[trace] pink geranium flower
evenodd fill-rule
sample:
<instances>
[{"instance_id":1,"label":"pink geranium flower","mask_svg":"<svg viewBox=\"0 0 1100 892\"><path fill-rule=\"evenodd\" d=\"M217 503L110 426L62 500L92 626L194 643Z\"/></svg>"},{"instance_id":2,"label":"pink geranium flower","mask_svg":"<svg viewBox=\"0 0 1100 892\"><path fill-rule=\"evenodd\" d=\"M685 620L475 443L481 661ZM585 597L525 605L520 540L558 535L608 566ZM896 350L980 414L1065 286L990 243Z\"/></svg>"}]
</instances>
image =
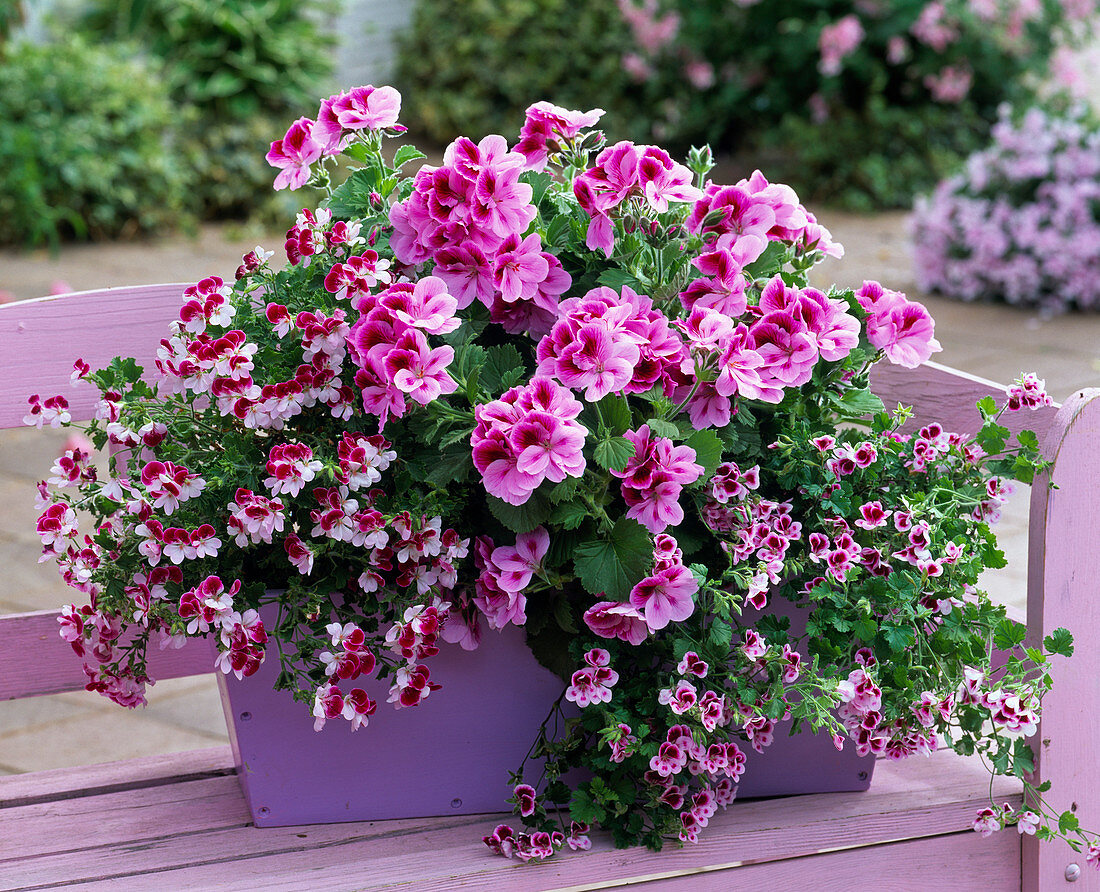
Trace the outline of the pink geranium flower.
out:
<instances>
[{"instance_id":1,"label":"pink geranium flower","mask_svg":"<svg viewBox=\"0 0 1100 892\"><path fill-rule=\"evenodd\" d=\"M649 635L649 628L638 609L627 603L608 601L601 601L589 608L583 616L585 623L593 633L604 638L616 638L634 645L640 645Z\"/></svg>"},{"instance_id":2,"label":"pink geranium flower","mask_svg":"<svg viewBox=\"0 0 1100 892\"><path fill-rule=\"evenodd\" d=\"M323 153L323 145L314 139L312 133L314 122L303 117L294 122L290 127L283 138L273 142L265 158L272 166L281 169L274 182L275 190L289 189L294 190L306 184L311 176L311 164L319 159Z\"/></svg>"},{"instance_id":3,"label":"pink geranium flower","mask_svg":"<svg viewBox=\"0 0 1100 892\"><path fill-rule=\"evenodd\" d=\"M929 359L931 354L943 349L934 336L934 321L924 306L917 302L906 301L902 303L893 303L885 314L872 316L867 319L867 335L872 346L883 350L887 358L893 363L908 368L915 368Z\"/></svg>"},{"instance_id":4,"label":"pink geranium flower","mask_svg":"<svg viewBox=\"0 0 1100 892\"><path fill-rule=\"evenodd\" d=\"M441 395L454 392L458 385L445 370L454 357L454 349L448 346L431 348L423 334L418 329L410 329L403 334L386 357L385 364L386 373L396 387L422 405L426 405Z\"/></svg>"},{"instance_id":5,"label":"pink geranium flower","mask_svg":"<svg viewBox=\"0 0 1100 892\"><path fill-rule=\"evenodd\" d=\"M641 612L648 628L653 632L666 627L670 622L679 622L688 618L694 611L694 595L698 588L698 584L690 570L681 565L667 568L635 585L630 594L630 604Z\"/></svg>"},{"instance_id":6,"label":"pink geranium flower","mask_svg":"<svg viewBox=\"0 0 1100 892\"><path fill-rule=\"evenodd\" d=\"M544 527L538 526L533 531L517 535L515 546L503 546L494 548L489 561L500 571L496 575L496 583L506 591L520 592L529 584L532 578L541 568L541 563L549 548L549 534Z\"/></svg>"}]
</instances>

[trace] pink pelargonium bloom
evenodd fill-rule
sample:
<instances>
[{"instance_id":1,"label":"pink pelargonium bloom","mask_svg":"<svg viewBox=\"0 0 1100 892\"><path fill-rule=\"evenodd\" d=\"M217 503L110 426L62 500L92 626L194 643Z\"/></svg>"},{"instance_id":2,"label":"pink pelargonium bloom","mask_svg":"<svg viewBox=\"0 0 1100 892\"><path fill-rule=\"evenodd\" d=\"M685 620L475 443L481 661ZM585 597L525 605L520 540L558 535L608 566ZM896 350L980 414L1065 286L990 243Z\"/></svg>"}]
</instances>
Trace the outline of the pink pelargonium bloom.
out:
<instances>
[{"instance_id":1,"label":"pink pelargonium bloom","mask_svg":"<svg viewBox=\"0 0 1100 892\"><path fill-rule=\"evenodd\" d=\"M750 345L764 360L763 372L785 386L799 386L809 380L819 355L815 341L802 321L789 312L780 311L767 314L749 329Z\"/></svg>"},{"instance_id":2,"label":"pink pelargonium bloom","mask_svg":"<svg viewBox=\"0 0 1100 892\"><path fill-rule=\"evenodd\" d=\"M932 353L941 351L942 347L934 335L934 321L924 306L917 302L893 303L885 314L869 316L867 323L867 336L872 346L883 350L887 358L893 363L908 368L915 368L929 359Z\"/></svg>"},{"instance_id":3,"label":"pink pelargonium bloom","mask_svg":"<svg viewBox=\"0 0 1100 892\"><path fill-rule=\"evenodd\" d=\"M424 406L441 395L454 392L458 385L445 370L454 357L454 349L448 346L433 348L429 346L425 337L418 329L410 329L405 332L386 356L385 369L394 386Z\"/></svg>"},{"instance_id":4,"label":"pink pelargonium bloom","mask_svg":"<svg viewBox=\"0 0 1100 892\"><path fill-rule=\"evenodd\" d=\"M439 335L450 333L459 327L461 320L455 316L459 301L449 293L447 284L443 279L433 276L427 276L416 282L411 294L397 291L396 287L382 297L381 303L392 310L396 318L407 325L420 328L430 334Z\"/></svg>"},{"instance_id":5,"label":"pink pelargonium bloom","mask_svg":"<svg viewBox=\"0 0 1100 892\"><path fill-rule=\"evenodd\" d=\"M616 638L638 646L649 636L649 629L643 616L636 607L623 602L601 601L589 608L583 616L585 623L594 634L604 638Z\"/></svg>"},{"instance_id":6,"label":"pink pelargonium bloom","mask_svg":"<svg viewBox=\"0 0 1100 892\"><path fill-rule=\"evenodd\" d=\"M653 632L666 627L670 622L680 622L692 615L695 606L693 597L698 589L698 583L690 570L682 565L672 565L639 582L630 592L630 604L640 611L647 626Z\"/></svg>"},{"instance_id":7,"label":"pink pelargonium bloom","mask_svg":"<svg viewBox=\"0 0 1100 892\"><path fill-rule=\"evenodd\" d=\"M400 93L392 87L384 86L376 88L369 84L330 97L322 102L316 125L316 138L332 151L338 146L344 132L366 129L376 130L395 127L400 113L401 99Z\"/></svg>"},{"instance_id":8,"label":"pink pelargonium bloom","mask_svg":"<svg viewBox=\"0 0 1100 892\"><path fill-rule=\"evenodd\" d=\"M582 453L587 431L583 426L566 422L547 412L532 411L512 429L510 440L517 454L516 468L531 475L540 475L553 482L561 482L567 476L579 477L583 472L586 463Z\"/></svg>"},{"instance_id":9,"label":"pink pelargonium bloom","mask_svg":"<svg viewBox=\"0 0 1100 892\"><path fill-rule=\"evenodd\" d=\"M674 162L665 151L655 146L646 146L639 159L637 169L639 183L646 200L653 209L659 213L667 212L670 201L683 202L694 202L703 197L702 191L692 185L693 174L686 166Z\"/></svg>"},{"instance_id":10,"label":"pink pelargonium bloom","mask_svg":"<svg viewBox=\"0 0 1100 892\"><path fill-rule=\"evenodd\" d=\"M639 348L633 340L616 336L603 325L596 323L583 325L577 330L574 342L565 347L558 359L555 370L557 376L566 386L576 389L585 388L585 399L590 402L597 402L609 393L620 391L629 384L640 357Z\"/></svg>"},{"instance_id":11,"label":"pink pelargonium bloom","mask_svg":"<svg viewBox=\"0 0 1100 892\"><path fill-rule=\"evenodd\" d=\"M549 264L542 250L541 238L536 232L524 238L513 232L501 243L493 265L494 283L506 302L511 303L520 300L531 300L537 295L539 284L545 280L549 272Z\"/></svg>"},{"instance_id":12,"label":"pink pelargonium bloom","mask_svg":"<svg viewBox=\"0 0 1100 892\"><path fill-rule=\"evenodd\" d=\"M526 158L526 170L543 170L548 162L549 150L558 139L573 139L583 130L596 124L604 113L602 109L593 109L587 112L568 110L544 101L540 101L529 107L526 112L525 122L520 132L520 140L514 149Z\"/></svg>"},{"instance_id":13,"label":"pink pelargonium bloom","mask_svg":"<svg viewBox=\"0 0 1100 892\"><path fill-rule=\"evenodd\" d=\"M515 546L501 546L494 549L490 558L491 564L501 571L495 576L498 587L509 592L519 592L526 588L532 578L541 568L541 563L549 548L550 539L547 530L539 525L531 532L518 534Z\"/></svg>"},{"instance_id":14,"label":"pink pelargonium bloom","mask_svg":"<svg viewBox=\"0 0 1100 892\"><path fill-rule=\"evenodd\" d=\"M319 159L323 153L323 144L314 139L312 132L314 121L304 117L294 122L287 131L283 138L273 142L266 158L270 165L281 170L273 183L276 191L288 188L295 190L306 184L311 176L311 164Z\"/></svg>"}]
</instances>

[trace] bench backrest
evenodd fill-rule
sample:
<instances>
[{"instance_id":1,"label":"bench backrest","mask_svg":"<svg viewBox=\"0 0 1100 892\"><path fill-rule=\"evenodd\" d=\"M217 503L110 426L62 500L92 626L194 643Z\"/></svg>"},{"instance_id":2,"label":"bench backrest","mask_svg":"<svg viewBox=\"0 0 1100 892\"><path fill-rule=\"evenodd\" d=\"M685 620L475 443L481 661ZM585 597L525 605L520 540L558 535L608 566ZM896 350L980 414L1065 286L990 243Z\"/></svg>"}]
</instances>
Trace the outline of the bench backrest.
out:
<instances>
[{"instance_id":1,"label":"bench backrest","mask_svg":"<svg viewBox=\"0 0 1100 892\"><path fill-rule=\"evenodd\" d=\"M1095 741L1100 740L1100 599L1095 592L1100 573L1100 390L1076 392L1062 407L1010 414L1003 422L1013 430L1035 429L1053 466L1032 490L1029 536L1028 622L1030 640L1037 641L1061 625L1071 629L1078 645L1073 659L1055 668L1056 687L1045 702L1039 738L1043 777L1052 781L1059 801L1080 791L1079 815L1083 826L1100 827L1100 765ZM74 419L90 419L97 393L93 387L70 388L69 377L77 356L97 367L124 353L149 366L169 322L177 317L183 285L169 284L100 290L0 305L0 428L21 427L31 392L47 396L60 393L68 397ZM0 617L0 700L83 689L84 679L79 663L59 636L55 610ZM981 396L1005 390L998 384L930 362L915 372L882 364L876 368L872 386L889 407L897 403L914 406L914 427L935 419L951 430L974 432L981 422L974 405ZM211 672L210 650L200 641L152 656L150 674L160 679ZM1025 845L1025 887L1063 881L1064 866L1076 856L1062 845L1040 847Z\"/></svg>"}]
</instances>

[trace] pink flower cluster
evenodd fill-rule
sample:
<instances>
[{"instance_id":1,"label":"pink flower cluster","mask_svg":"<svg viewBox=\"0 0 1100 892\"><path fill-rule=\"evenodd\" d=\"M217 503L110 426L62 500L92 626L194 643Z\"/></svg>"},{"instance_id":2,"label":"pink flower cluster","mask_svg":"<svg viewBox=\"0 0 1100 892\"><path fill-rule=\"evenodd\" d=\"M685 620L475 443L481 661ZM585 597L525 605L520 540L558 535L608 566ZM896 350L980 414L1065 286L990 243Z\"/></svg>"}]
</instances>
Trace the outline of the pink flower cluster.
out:
<instances>
[{"instance_id":1,"label":"pink flower cluster","mask_svg":"<svg viewBox=\"0 0 1100 892\"><path fill-rule=\"evenodd\" d=\"M964 300L997 300L1052 312L1100 306L1100 223L1092 210L1100 197L1100 132L1081 111L1056 116L1033 107L1017 122L1007 113L993 126L991 146L970 156L962 172L939 183L931 194L917 199L913 213L914 265L919 288Z\"/></svg>"},{"instance_id":2,"label":"pink flower cluster","mask_svg":"<svg viewBox=\"0 0 1100 892\"><path fill-rule=\"evenodd\" d=\"M451 346L432 347L426 336L444 334L454 330L460 322L455 316L457 302L441 279L429 275L413 283L397 283L377 295L366 293L356 300L359 317L348 334L352 358L359 368L354 381L362 393L363 406L368 413L379 416L380 430L390 417L401 418L407 409L406 396L423 406L457 389L457 384L446 371L455 355Z\"/></svg>"},{"instance_id":3,"label":"pink flower cluster","mask_svg":"<svg viewBox=\"0 0 1100 892\"><path fill-rule=\"evenodd\" d=\"M525 833L516 834L509 825L501 824L496 827L491 835L483 837L484 844L495 854L525 862L533 860L544 860L550 857L566 843L566 836L560 831L547 832L540 831L529 834ZM574 822L574 829L569 840L571 848L578 849L590 847L590 843L579 825Z\"/></svg>"},{"instance_id":4,"label":"pink flower cluster","mask_svg":"<svg viewBox=\"0 0 1100 892\"><path fill-rule=\"evenodd\" d=\"M866 34L858 16L850 14L836 21L826 25L822 28L819 38L819 49L821 56L818 66L820 73L826 76L834 76L840 73L843 59L857 49Z\"/></svg>"},{"instance_id":5,"label":"pink flower cluster","mask_svg":"<svg viewBox=\"0 0 1100 892\"><path fill-rule=\"evenodd\" d=\"M404 659L405 663L396 669L387 702L395 703L395 708L416 707L434 690L440 689L441 685L430 681L430 669L420 661L438 653L437 641L442 626L448 619L450 604L437 597L429 604L413 605L406 609L401 621L393 624L385 636L389 648Z\"/></svg>"},{"instance_id":6,"label":"pink flower cluster","mask_svg":"<svg viewBox=\"0 0 1100 892\"><path fill-rule=\"evenodd\" d=\"M669 728L666 738L650 761L650 769L645 776L648 783L661 790L659 802L676 811L681 811L681 841L697 842L699 831L705 828L719 806L725 808L736 797L736 784L745 769L746 756L735 743L715 743L707 747L697 742L688 726L680 724ZM689 784L678 784L674 781L685 769L694 777L705 775L710 782L689 797Z\"/></svg>"},{"instance_id":7,"label":"pink flower cluster","mask_svg":"<svg viewBox=\"0 0 1100 892\"><path fill-rule=\"evenodd\" d=\"M671 622L681 622L693 614L695 606L694 596L698 590L698 583L692 571L682 563L682 552L674 538L666 534L658 534L654 540L654 566L651 574L637 583L630 592L629 603L640 615L649 631L658 631L664 628Z\"/></svg>"},{"instance_id":8,"label":"pink flower cluster","mask_svg":"<svg viewBox=\"0 0 1100 892\"><path fill-rule=\"evenodd\" d=\"M313 480L324 464L320 461L313 459L312 449L304 444L294 443L286 443L273 446L270 451L266 469L270 476L264 480L264 485L268 487L274 496L282 495L297 496L305 484Z\"/></svg>"},{"instance_id":9,"label":"pink flower cluster","mask_svg":"<svg viewBox=\"0 0 1100 892\"><path fill-rule=\"evenodd\" d=\"M344 432L337 448L339 468L335 475L338 481L352 491L371 486L381 480L381 475L398 456L389 443L380 434L368 435L360 433Z\"/></svg>"},{"instance_id":10,"label":"pink flower cluster","mask_svg":"<svg viewBox=\"0 0 1100 892\"><path fill-rule=\"evenodd\" d=\"M331 211L327 209L310 210L302 209L297 215L295 223L286 233L284 251L290 264L309 267L315 255L327 253L344 258L354 271L363 270L364 262L356 263L353 257L349 256L353 250L360 248L366 243L374 244L374 233L366 240L361 235L361 223L357 221L333 221ZM365 254L359 260L369 262L369 255ZM378 273L377 277L380 281L385 277ZM249 257L245 255L246 266Z\"/></svg>"},{"instance_id":11,"label":"pink flower cluster","mask_svg":"<svg viewBox=\"0 0 1100 892\"><path fill-rule=\"evenodd\" d=\"M1034 373L1025 373L1009 388L1007 408L1012 411L1017 411L1023 408L1034 410L1053 405L1054 401L1045 390L1045 381L1041 379Z\"/></svg>"},{"instance_id":12,"label":"pink flower cluster","mask_svg":"<svg viewBox=\"0 0 1100 892\"><path fill-rule=\"evenodd\" d=\"M329 271L324 280L325 289L339 300L351 299L366 294L374 287L391 284L390 260L380 258L376 251L369 249L360 254L347 257L345 261L334 264Z\"/></svg>"},{"instance_id":13,"label":"pink flower cluster","mask_svg":"<svg viewBox=\"0 0 1100 892\"><path fill-rule=\"evenodd\" d=\"M526 621L526 598L523 592L542 569L542 561L549 549L549 533L540 525L530 532L517 535L515 546L494 546L489 537L479 536L475 541L475 557L479 574L475 587L474 603L488 621L490 628L500 629L509 623L522 626Z\"/></svg>"},{"instance_id":14,"label":"pink flower cluster","mask_svg":"<svg viewBox=\"0 0 1100 892\"><path fill-rule=\"evenodd\" d=\"M243 547L249 544L264 543L270 544L275 533L283 531L285 518L283 503L276 499L271 499L258 495L247 489L239 488L235 494L235 500L229 503L230 516L226 523L228 533L234 536L237 545Z\"/></svg>"},{"instance_id":15,"label":"pink flower cluster","mask_svg":"<svg viewBox=\"0 0 1100 892\"><path fill-rule=\"evenodd\" d=\"M487 136L478 145L462 136L447 148L442 168L422 167L414 179L414 191L406 201L393 204L389 213L394 229L390 244L399 262L412 265L434 260L434 273L456 294L460 310L478 300L490 309L493 320L502 323L509 332L545 331L555 312L559 295L569 288L571 280L555 256L543 250L538 234L523 236L537 212L531 202L532 188L518 179L528 161L522 153L509 150L502 136Z\"/></svg>"},{"instance_id":16,"label":"pink flower cluster","mask_svg":"<svg viewBox=\"0 0 1100 892\"><path fill-rule=\"evenodd\" d=\"M793 505L789 500L781 503L765 499L751 499L734 506L725 505L713 495L713 487L712 494L703 508L703 519L711 529L724 534L721 544L723 551L730 555L734 565L754 559L759 562L759 570L746 598L747 603L757 609L763 609L767 603L769 584L777 584L781 577L784 563L791 543L802 539L802 524L794 520L792 515Z\"/></svg>"},{"instance_id":17,"label":"pink flower cluster","mask_svg":"<svg viewBox=\"0 0 1100 892\"><path fill-rule=\"evenodd\" d=\"M610 654L602 648L592 648L584 656L587 666L572 673L570 684L565 691L566 700L576 703L581 709L590 705L610 702L612 698L611 688L619 681L619 674L610 667Z\"/></svg>"},{"instance_id":18,"label":"pink flower cluster","mask_svg":"<svg viewBox=\"0 0 1100 892\"><path fill-rule=\"evenodd\" d=\"M918 302L910 301L901 293L885 289L877 282L867 280L855 294L860 305L868 314L866 325L867 336L872 346L883 351L892 363L908 368L915 368L929 359L932 353L939 352L942 348L934 336L934 321L924 306Z\"/></svg>"},{"instance_id":19,"label":"pink flower cluster","mask_svg":"<svg viewBox=\"0 0 1100 892\"><path fill-rule=\"evenodd\" d=\"M183 295L185 301L180 311L180 318L185 330L195 335L202 334L208 325L224 328L230 324L236 312L230 301L231 290L220 277L213 276L202 279L195 285L186 288Z\"/></svg>"},{"instance_id":20,"label":"pink flower cluster","mask_svg":"<svg viewBox=\"0 0 1100 892\"><path fill-rule=\"evenodd\" d=\"M60 395L52 396L43 401L38 394L32 394L28 399L29 409L28 414L23 418L25 424L41 429L45 424L57 430L72 420L67 399Z\"/></svg>"},{"instance_id":21,"label":"pink flower cluster","mask_svg":"<svg viewBox=\"0 0 1100 892\"><path fill-rule=\"evenodd\" d=\"M316 120L303 117L294 122L282 138L273 142L266 157L269 163L280 171L275 180L274 189L297 189L306 184L312 175L311 165L323 157L338 154L359 131L399 130L400 95L392 86L375 87L368 85L331 96L322 101Z\"/></svg>"},{"instance_id":22,"label":"pink flower cluster","mask_svg":"<svg viewBox=\"0 0 1100 892\"><path fill-rule=\"evenodd\" d=\"M150 461L143 467L140 478L149 496L153 498L153 507L163 510L165 514L170 516L178 508L180 503L196 497L201 494L205 486L205 480L183 467L178 467L169 462Z\"/></svg>"},{"instance_id":23,"label":"pink flower cluster","mask_svg":"<svg viewBox=\"0 0 1100 892\"><path fill-rule=\"evenodd\" d=\"M586 465L582 450L588 430L576 420L583 407L571 392L548 377L536 377L529 384L509 389L500 398L474 407L476 425L471 437L473 462L488 493L513 505L523 505L543 481L560 482L567 477L581 477Z\"/></svg>"},{"instance_id":24,"label":"pink flower cluster","mask_svg":"<svg viewBox=\"0 0 1100 892\"><path fill-rule=\"evenodd\" d=\"M643 425L636 431L627 431L623 436L635 446L634 453L621 472L611 469L611 473L622 480L621 489L628 508L626 516L636 520L654 534L662 533L668 526L676 526L684 520L684 513L679 501L682 488L698 479L703 473L703 467L695 462L696 451L687 445L675 445L668 438L652 436L648 425Z\"/></svg>"},{"instance_id":25,"label":"pink flower cluster","mask_svg":"<svg viewBox=\"0 0 1100 892\"><path fill-rule=\"evenodd\" d=\"M593 166L574 179L573 190L580 206L591 219L586 236L586 245L593 250L600 250L610 257L615 241L612 215L624 213L624 205L647 217L666 212L670 202L694 202L703 194L692 183L692 173L688 168L676 162L662 149L656 146L638 146L628 141L622 141L603 150L597 157Z\"/></svg>"},{"instance_id":26,"label":"pink flower cluster","mask_svg":"<svg viewBox=\"0 0 1100 892\"><path fill-rule=\"evenodd\" d=\"M553 376L572 389L583 390L586 401L596 402L609 393L642 393L659 383L668 394L683 378L680 369L686 357L683 343L664 315L654 308L650 298L639 295L626 285L619 294L604 285L589 291L584 297L567 299L559 305L557 319L549 333L537 344L538 374Z\"/></svg>"},{"instance_id":27,"label":"pink flower cluster","mask_svg":"<svg viewBox=\"0 0 1100 892\"><path fill-rule=\"evenodd\" d=\"M227 590L219 576L209 576L198 585L184 592L180 599L178 609L179 616L187 622L187 634L207 633L212 627L218 635L219 654L215 663L216 668L226 674L234 674L238 679L252 675L259 669L265 657L264 647L268 639L264 624L255 610L247 610L242 613L234 609L234 597L240 591L241 583L237 579Z\"/></svg>"},{"instance_id":28,"label":"pink flower cluster","mask_svg":"<svg viewBox=\"0 0 1100 892\"><path fill-rule=\"evenodd\" d=\"M574 140L585 130L595 125L604 113L602 109L593 109L587 112L568 110L541 100L526 109L525 121L520 132L520 139L514 150L526 158L525 169L540 171L546 167L551 157L559 154L564 148L563 144Z\"/></svg>"},{"instance_id":29,"label":"pink flower cluster","mask_svg":"<svg viewBox=\"0 0 1100 892\"><path fill-rule=\"evenodd\" d=\"M757 258L770 239L796 245L807 251L819 251L828 256L841 257L843 248L832 240L831 235L799 202L795 191L785 184L770 183L758 169L750 177L730 186L709 183L702 196L694 205L687 221L688 231L701 234L714 249L735 251L742 258L741 263L748 263Z\"/></svg>"}]
</instances>

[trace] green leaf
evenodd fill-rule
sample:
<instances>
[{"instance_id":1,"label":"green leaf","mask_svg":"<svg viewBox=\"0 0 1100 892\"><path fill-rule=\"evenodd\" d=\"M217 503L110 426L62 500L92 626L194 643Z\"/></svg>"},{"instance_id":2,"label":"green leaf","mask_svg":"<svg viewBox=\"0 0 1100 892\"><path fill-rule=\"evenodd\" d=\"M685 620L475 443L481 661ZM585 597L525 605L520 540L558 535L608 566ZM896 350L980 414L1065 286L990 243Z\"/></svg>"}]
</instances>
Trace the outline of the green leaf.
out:
<instances>
[{"instance_id":1,"label":"green leaf","mask_svg":"<svg viewBox=\"0 0 1100 892\"><path fill-rule=\"evenodd\" d=\"M618 268L611 268L600 273L597 279L598 283L621 292L622 287L626 286L636 291L645 291L645 285L637 277L626 271Z\"/></svg>"},{"instance_id":2,"label":"green leaf","mask_svg":"<svg viewBox=\"0 0 1100 892\"><path fill-rule=\"evenodd\" d=\"M745 273L753 279L770 278L779 272L786 262L789 250L787 246L777 241L771 241L761 256L745 268Z\"/></svg>"},{"instance_id":3,"label":"green leaf","mask_svg":"<svg viewBox=\"0 0 1100 892\"><path fill-rule=\"evenodd\" d=\"M646 424L649 426L651 433L655 436L665 437L671 439L675 439L681 437L681 432L677 425L670 421L659 418L652 418L647 420Z\"/></svg>"},{"instance_id":4,"label":"green leaf","mask_svg":"<svg viewBox=\"0 0 1100 892\"><path fill-rule=\"evenodd\" d=\"M1036 433L1030 430L1021 430L1017 435L1017 440L1020 445L1026 449L1037 451L1039 450L1039 442Z\"/></svg>"},{"instance_id":5,"label":"green leaf","mask_svg":"<svg viewBox=\"0 0 1100 892\"><path fill-rule=\"evenodd\" d=\"M595 447L594 458L601 466L609 470L622 471L635 453L635 447L632 442L621 436L617 436L603 440Z\"/></svg>"},{"instance_id":6,"label":"green leaf","mask_svg":"<svg viewBox=\"0 0 1100 892\"><path fill-rule=\"evenodd\" d=\"M997 455L1004 451L1005 444L1011 433L1009 429L991 421L986 421L976 436L976 442L989 456Z\"/></svg>"},{"instance_id":7,"label":"green leaf","mask_svg":"<svg viewBox=\"0 0 1100 892\"><path fill-rule=\"evenodd\" d=\"M694 450L696 454L696 463L703 465L704 471L701 480L708 480L722 461L722 442L714 430L707 429L696 432L683 443Z\"/></svg>"},{"instance_id":8,"label":"green leaf","mask_svg":"<svg viewBox=\"0 0 1100 892\"><path fill-rule=\"evenodd\" d=\"M495 396L514 386L528 374L518 349L511 344L493 346L488 348L480 376L483 387L491 394Z\"/></svg>"},{"instance_id":9,"label":"green leaf","mask_svg":"<svg viewBox=\"0 0 1100 892\"><path fill-rule=\"evenodd\" d=\"M1003 650L1011 650L1023 642L1026 636L1026 627L1021 623L1005 618L998 623L994 630L993 641L996 648Z\"/></svg>"},{"instance_id":10,"label":"green leaf","mask_svg":"<svg viewBox=\"0 0 1100 892\"><path fill-rule=\"evenodd\" d=\"M608 394L597 403L599 414L608 430L614 435L620 435L631 429L632 417L629 405L624 398L615 394Z\"/></svg>"},{"instance_id":11,"label":"green leaf","mask_svg":"<svg viewBox=\"0 0 1100 892\"><path fill-rule=\"evenodd\" d=\"M732 641L732 628L730 624L721 620L715 619L712 623L709 633L709 642L715 649L721 653L729 653Z\"/></svg>"},{"instance_id":12,"label":"green leaf","mask_svg":"<svg viewBox=\"0 0 1100 892\"><path fill-rule=\"evenodd\" d=\"M564 480L554 486L549 493L549 498L554 504L558 504L574 498L580 482L580 478L576 477L566 477Z\"/></svg>"},{"instance_id":13,"label":"green leaf","mask_svg":"<svg viewBox=\"0 0 1100 892\"><path fill-rule=\"evenodd\" d=\"M587 507L580 501L564 502L556 506L549 518L549 522L569 530L577 529L588 518L589 514Z\"/></svg>"},{"instance_id":14,"label":"green leaf","mask_svg":"<svg viewBox=\"0 0 1100 892\"><path fill-rule=\"evenodd\" d=\"M983 419L987 419L996 414L997 408L996 403L993 397L988 395L977 401L976 406L978 410L981 414Z\"/></svg>"},{"instance_id":15,"label":"green leaf","mask_svg":"<svg viewBox=\"0 0 1100 892\"><path fill-rule=\"evenodd\" d=\"M1076 815L1071 811L1067 810L1060 815L1059 820L1059 832L1064 835L1076 831L1080 830L1080 822Z\"/></svg>"},{"instance_id":16,"label":"green leaf","mask_svg":"<svg viewBox=\"0 0 1100 892\"><path fill-rule=\"evenodd\" d=\"M1034 772L1035 768L1034 754L1030 746L1025 742L1023 738L1016 738L1013 747L1013 774L1019 777L1023 777L1027 774Z\"/></svg>"},{"instance_id":17,"label":"green leaf","mask_svg":"<svg viewBox=\"0 0 1100 892\"><path fill-rule=\"evenodd\" d=\"M1048 652L1066 657L1072 657L1074 650L1074 642L1072 634L1066 628L1057 628L1052 634L1044 637L1044 646Z\"/></svg>"},{"instance_id":18,"label":"green leaf","mask_svg":"<svg viewBox=\"0 0 1100 892\"><path fill-rule=\"evenodd\" d=\"M595 802L584 785L575 791L569 807L570 815L573 820L584 823L595 824L606 820L607 814L606 809Z\"/></svg>"},{"instance_id":19,"label":"green leaf","mask_svg":"<svg viewBox=\"0 0 1100 892\"><path fill-rule=\"evenodd\" d=\"M493 516L506 527L516 533L524 533L529 532L547 520L550 514L549 505L546 499L536 492L522 505L514 506L489 494L486 498L489 509Z\"/></svg>"},{"instance_id":20,"label":"green leaf","mask_svg":"<svg viewBox=\"0 0 1100 892\"><path fill-rule=\"evenodd\" d=\"M586 590L594 596L601 597L605 596L613 600L627 600L633 586L648 574L652 564L653 544L648 532L635 521L624 517L619 520L607 536L585 542L577 547L574 557L574 563L577 574Z\"/></svg>"},{"instance_id":21,"label":"green leaf","mask_svg":"<svg viewBox=\"0 0 1100 892\"><path fill-rule=\"evenodd\" d=\"M884 405L881 399L867 389L851 390L844 393L839 402L839 407L851 417L861 417L878 413L884 411Z\"/></svg>"},{"instance_id":22,"label":"green leaf","mask_svg":"<svg viewBox=\"0 0 1100 892\"><path fill-rule=\"evenodd\" d=\"M911 627L899 625L889 625L883 627L881 630L882 635L890 649L896 652L900 652L913 645L915 638L913 630Z\"/></svg>"},{"instance_id":23,"label":"green leaf","mask_svg":"<svg viewBox=\"0 0 1100 892\"><path fill-rule=\"evenodd\" d=\"M549 173L528 171L524 173L521 178L532 187L532 197L531 202L533 206L538 206L546 192L553 179Z\"/></svg>"},{"instance_id":24,"label":"green leaf","mask_svg":"<svg viewBox=\"0 0 1100 892\"><path fill-rule=\"evenodd\" d=\"M393 161L393 167L398 170L412 161L426 158L427 156L413 145L406 144L399 147L395 153Z\"/></svg>"},{"instance_id":25,"label":"green leaf","mask_svg":"<svg viewBox=\"0 0 1100 892\"><path fill-rule=\"evenodd\" d=\"M578 631L568 599L561 595L554 600L553 609L554 618L561 629L568 633L577 634L579 630Z\"/></svg>"},{"instance_id":26,"label":"green leaf","mask_svg":"<svg viewBox=\"0 0 1100 892\"><path fill-rule=\"evenodd\" d=\"M335 216L343 218L365 216L372 212L370 199L371 193L378 190L381 178L380 172L374 168L364 168L353 172L344 183L335 189L325 205Z\"/></svg>"}]
</instances>

